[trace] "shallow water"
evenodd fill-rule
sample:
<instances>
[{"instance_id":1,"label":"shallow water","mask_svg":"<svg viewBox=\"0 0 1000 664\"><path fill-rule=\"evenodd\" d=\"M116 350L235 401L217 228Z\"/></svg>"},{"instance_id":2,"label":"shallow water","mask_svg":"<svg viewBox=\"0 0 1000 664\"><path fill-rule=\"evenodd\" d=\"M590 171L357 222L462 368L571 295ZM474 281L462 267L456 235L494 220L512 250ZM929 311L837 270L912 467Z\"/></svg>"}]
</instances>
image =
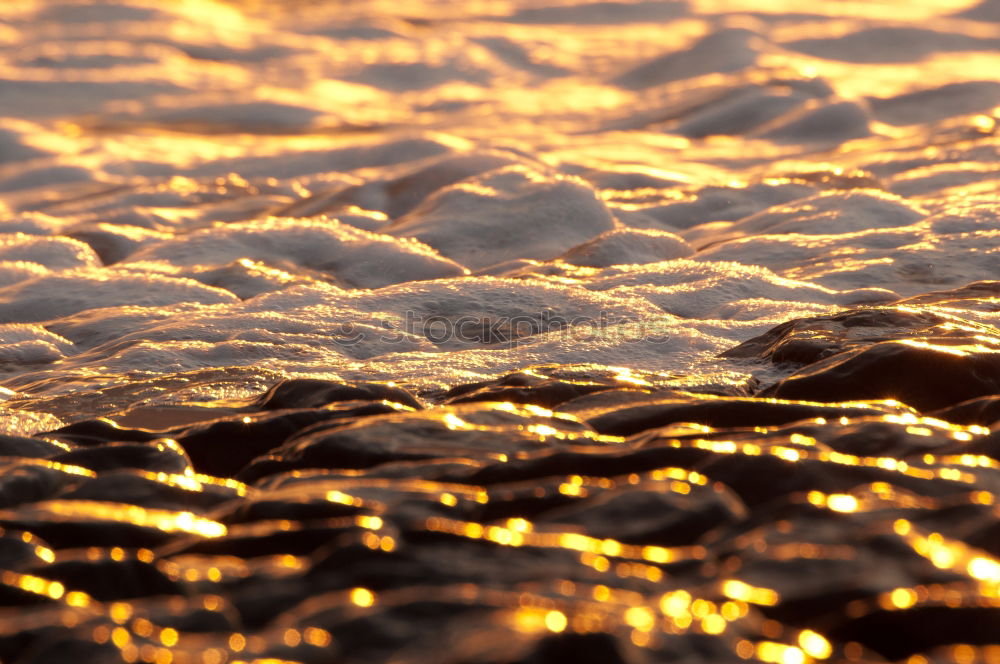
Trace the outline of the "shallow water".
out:
<instances>
[{"instance_id":1,"label":"shallow water","mask_svg":"<svg viewBox=\"0 0 1000 664\"><path fill-rule=\"evenodd\" d=\"M268 658L305 662L624 662L1000 661L1000 442L991 427L1000 420L1000 138L1000 2L976 1L760 3L731 0L290 3L17 0L0 6L0 569L0 653L2 662L229 662Z\"/></svg>"}]
</instances>

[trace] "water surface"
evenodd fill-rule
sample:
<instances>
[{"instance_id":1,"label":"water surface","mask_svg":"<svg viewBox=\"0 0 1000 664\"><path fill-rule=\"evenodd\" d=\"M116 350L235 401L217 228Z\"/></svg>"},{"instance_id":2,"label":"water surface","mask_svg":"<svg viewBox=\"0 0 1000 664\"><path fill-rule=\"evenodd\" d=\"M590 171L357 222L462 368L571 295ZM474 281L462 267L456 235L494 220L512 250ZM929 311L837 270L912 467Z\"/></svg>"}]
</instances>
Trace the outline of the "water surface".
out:
<instances>
[{"instance_id":1,"label":"water surface","mask_svg":"<svg viewBox=\"0 0 1000 664\"><path fill-rule=\"evenodd\" d=\"M1000 661L1000 553L996 421L1000 420L998 155L1000 3L963 1L794 3L721 0L606 2L188 2L18 0L0 6L0 569L0 659L6 662L235 662L263 658L307 662L625 662Z\"/></svg>"}]
</instances>

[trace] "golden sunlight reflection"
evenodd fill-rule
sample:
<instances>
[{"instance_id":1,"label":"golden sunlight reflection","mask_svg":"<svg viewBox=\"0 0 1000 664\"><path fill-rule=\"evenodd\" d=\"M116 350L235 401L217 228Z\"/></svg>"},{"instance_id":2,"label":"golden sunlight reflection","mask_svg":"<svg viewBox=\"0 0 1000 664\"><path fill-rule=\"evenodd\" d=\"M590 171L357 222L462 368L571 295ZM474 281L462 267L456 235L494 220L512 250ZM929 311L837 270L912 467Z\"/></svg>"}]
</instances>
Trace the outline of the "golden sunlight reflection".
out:
<instances>
[{"instance_id":1,"label":"golden sunlight reflection","mask_svg":"<svg viewBox=\"0 0 1000 664\"><path fill-rule=\"evenodd\" d=\"M768 641L762 641L756 645L755 655L762 661L774 664L806 664L807 659L803 651L799 647Z\"/></svg>"},{"instance_id":2,"label":"golden sunlight reflection","mask_svg":"<svg viewBox=\"0 0 1000 664\"><path fill-rule=\"evenodd\" d=\"M801 631L798 638L798 645L805 653L812 657L819 659L827 659L832 655L833 651L831 644L824 636L812 630L807 629Z\"/></svg>"},{"instance_id":3,"label":"golden sunlight reflection","mask_svg":"<svg viewBox=\"0 0 1000 664\"><path fill-rule=\"evenodd\" d=\"M730 579L723 582L721 588L722 593L728 598L765 606L774 606L779 602L780 598L777 592L769 588L755 587L737 579Z\"/></svg>"},{"instance_id":4,"label":"golden sunlight reflection","mask_svg":"<svg viewBox=\"0 0 1000 664\"><path fill-rule=\"evenodd\" d=\"M11 571L4 571L0 573L0 581L4 584L17 587L25 591L33 594L40 595L53 599L60 599L65 594L65 587L62 583L27 574L21 574Z\"/></svg>"},{"instance_id":5,"label":"golden sunlight reflection","mask_svg":"<svg viewBox=\"0 0 1000 664\"><path fill-rule=\"evenodd\" d=\"M366 608L374 605L376 601L375 595L368 589L358 587L360 588L355 588L350 591L350 598L351 602L360 607Z\"/></svg>"},{"instance_id":6,"label":"golden sunlight reflection","mask_svg":"<svg viewBox=\"0 0 1000 664\"><path fill-rule=\"evenodd\" d=\"M1000 560L986 552L936 532L925 533L903 518L893 524L894 531L918 554L929 560L935 567L965 575L976 582L977 592L983 599L1000 603ZM887 603L898 608L907 608L916 602L916 596L908 589L897 589L888 595Z\"/></svg>"},{"instance_id":7,"label":"golden sunlight reflection","mask_svg":"<svg viewBox=\"0 0 1000 664\"><path fill-rule=\"evenodd\" d=\"M685 660L769 663L1000 664L1000 646L987 629L1000 615L1000 281L1000 165L1000 0L473 0L292 0L20 0L0 4L0 661L80 660L140 664L546 662L590 656L639 663Z\"/></svg>"},{"instance_id":8,"label":"golden sunlight reflection","mask_svg":"<svg viewBox=\"0 0 1000 664\"><path fill-rule=\"evenodd\" d=\"M450 534L471 539L484 539L503 546L516 547L526 546L544 548L556 548L579 552L584 556L583 561L595 561L588 556L612 557L658 564L665 564L682 560L703 558L705 554L704 548L699 546L665 547L645 545L629 545L610 539L595 538L580 533L535 531L534 527L516 520L513 528L494 525L484 526L475 522L466 522L433 516L425 521L424 526L429 531ZM631 567L623 567L620 571L630 574Z\"/></svg>"},{"instance_id":9,"label":"golden sunlight reflection","mask_svg":"<svg viewBox=\"0 0 1000 664\"><path fill-rule=\"evenodd\" d=\"M552 632L557 633L564 631L566 629L568 622L565 614L557 610L550 610L545 613L544 622L546 629Z\"/></svg>"},{"instance_id":10,"label":"golden sunlight reflection","mask_svg":"<svg viewBox=\"0 0 1000 664\"><path fill-rule=\"evenodd\" d=\"M81 518L128 523L143 527L153 528L167 532L182 532L208 538L220 537L226 534L227 528L223 524L187 511L176 512L167 510L147 508L131 505L82 500L61 500L41 503L38 506L55 515L66 518Z\"/></svg>"}]
</instances>

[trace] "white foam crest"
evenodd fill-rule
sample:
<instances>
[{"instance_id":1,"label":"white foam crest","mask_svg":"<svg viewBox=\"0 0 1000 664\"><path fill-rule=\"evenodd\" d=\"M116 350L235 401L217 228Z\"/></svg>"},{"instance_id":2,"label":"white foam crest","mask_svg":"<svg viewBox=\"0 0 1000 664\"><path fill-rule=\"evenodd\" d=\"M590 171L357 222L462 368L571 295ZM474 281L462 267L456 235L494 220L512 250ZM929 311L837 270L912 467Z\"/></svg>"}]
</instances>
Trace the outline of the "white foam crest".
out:
<instances>
[{"instance_id":1,"label":"white foam crest","mask_svg":"<svg viewBox=\"0 0 1000 664\"><path fill-rule=\"evenodd\" d=\"M541 363L597 363L675 373L710 371L712 355L782 322L996 278L1000 237L997 204L999 31L985 3L955 16L956 0L915 3L821 3L805 14L791 4L720 0L609 2L438 3L263 3L35 0L0 5L0 365L19 384L65 391L125 382L127 377L235 366L291 374L394 379L440 387ZM984 304L968 317L993 322Z\"/></svg>"}]
</instances>

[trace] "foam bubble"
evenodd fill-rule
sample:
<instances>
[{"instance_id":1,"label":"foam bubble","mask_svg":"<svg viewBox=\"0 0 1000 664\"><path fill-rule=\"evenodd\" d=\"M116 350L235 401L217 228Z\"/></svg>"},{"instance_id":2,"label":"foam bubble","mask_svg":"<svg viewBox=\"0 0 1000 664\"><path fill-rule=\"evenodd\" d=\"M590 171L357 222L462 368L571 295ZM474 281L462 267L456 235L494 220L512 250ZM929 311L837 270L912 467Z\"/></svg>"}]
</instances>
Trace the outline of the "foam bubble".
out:
<instances>
[{"instance_id":1,"label":"foam bubble","mask_svg":"<svg viewBox=\"0 0 1000 664\"><path fill-rule=\"evenodd\" d=\"M548 177L521 167L508 167L440 190L411 212L395 222L391 231L396 236L415 237L469 268L480 268L512 258L548 259L613 227L613 216L583 183L569 179Z\"/></svg>"}]
</instances>

